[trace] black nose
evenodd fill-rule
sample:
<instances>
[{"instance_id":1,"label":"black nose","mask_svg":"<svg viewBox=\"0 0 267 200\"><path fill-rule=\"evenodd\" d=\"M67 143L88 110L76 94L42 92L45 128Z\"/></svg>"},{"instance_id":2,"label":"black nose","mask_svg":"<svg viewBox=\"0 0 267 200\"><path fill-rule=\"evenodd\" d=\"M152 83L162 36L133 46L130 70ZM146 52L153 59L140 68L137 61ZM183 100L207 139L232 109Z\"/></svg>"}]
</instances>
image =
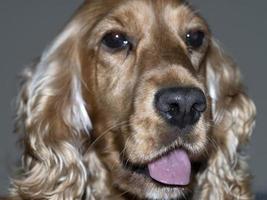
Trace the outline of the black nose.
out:
<instances>
[{"instance_id":1,"label":"black nose","mask_svg":"<svg viewBox=\"0 0 267 200\"><path fill-rule=\"evenodd\" d=\"M156 93L155 98L155 108L159 113L165 120L169 124L177 126L182 129L195 124L199 120L201 115L206 109L206 99L204 94L201 90L197 88L177 87L167 88L162 89Z\"/></svg>"}]
</instances>

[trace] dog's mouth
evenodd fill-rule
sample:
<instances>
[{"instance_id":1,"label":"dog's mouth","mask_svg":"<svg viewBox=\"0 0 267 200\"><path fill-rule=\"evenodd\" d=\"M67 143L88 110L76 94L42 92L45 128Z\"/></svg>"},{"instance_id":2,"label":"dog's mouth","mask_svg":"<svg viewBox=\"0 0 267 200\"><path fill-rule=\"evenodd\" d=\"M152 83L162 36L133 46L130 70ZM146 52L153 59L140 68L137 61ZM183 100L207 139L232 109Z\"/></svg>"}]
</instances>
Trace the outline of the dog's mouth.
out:
<instances>
[{"instance_id":1,"label":"dog's mouth","mask_svg":"<svg viewBox=\"0 0 267 200\"><path fill-rule=\"evenodd\" d=\"M130 171L134 173L140 174L146 177L159 184L173 186L185 186L190 183L191 173L191 162L189 158L188 154L185 150L181 149L177 149L169 152L149 162L145 165L136 165L129 162L124 161L123 163L125 168Z\"/></svg>"}]
</instances>

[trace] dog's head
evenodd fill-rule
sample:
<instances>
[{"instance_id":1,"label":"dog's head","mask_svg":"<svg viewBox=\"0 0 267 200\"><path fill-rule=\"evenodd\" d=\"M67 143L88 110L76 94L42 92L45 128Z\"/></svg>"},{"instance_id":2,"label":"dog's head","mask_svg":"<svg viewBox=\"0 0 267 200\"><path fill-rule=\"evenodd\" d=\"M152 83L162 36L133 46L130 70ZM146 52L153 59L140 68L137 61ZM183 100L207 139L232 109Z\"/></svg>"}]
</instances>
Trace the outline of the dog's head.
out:
<instances>
[{"instance_id":1,"label":"dog's head","mask_svg":"<svg viewBox=\"0 0 267 200\"><path fill-rule=\"evenodd\" d=\"M101 137L102 142L97 141L99 151L110 152L105 163L113 175L113 180L119 187L143 196L160 193L164 194L170 191L175 198L179 193L181 187L174 187L169 185L178 185L182 186L190 184L192 166L191 162L203 155L206 149L211 114L209 97L206 85L206 71L203 66L204 58L208 49L211 38L208 28L204 21L185 5L178 1L167 2L159 1L152 2L146 1L131 1L121 4L114 4L108 15L95 25L89 38L89 49L95 49L94 57L87 55L91 59L82 74L88 88L89 92L84 92L87 96L92 113L93 129L92 133L96 140ZM103 144L104 141L110 145Z\"/></svg>"},{"instance_id":2,"label":"dog's head","mask_svg":"<svg viewBox=\"0 0 267 200\"><path fill-rule=\"evenodd\" d=\"M196 176L207 165L209 158L216 155L216 148L211 147L215 143L221 146L230 156L236 152L239 145L247 140L250 134L254 107L244 94L239 79L239 74L232 62L220 49L212 37L206 22L191 8L184 1L170 0L144 1L140 0L120 1L91 0L85 2L62 33L44 54L33 74L29 74L28 84L22 92L19 112L25 126L26 134L26 150L25 162L28 167L28 177L20 191L30 189L36 196L52 194L64 197L71 191L72 197L81 197L86 188L93 188L94 177L101 177L93 173L101 173L103 185L134 194L141 198L164 199L177 198L193 190L196 183ZM45 187L41 184L33 186L32 182L38 178L36 172L45 177L46 172L54 172L53 177L49 174L47 179L53 187ZM232 117L239 118L232 128ZM232 139L236 140L232 146Z\"/></svg>"}]
</instances>

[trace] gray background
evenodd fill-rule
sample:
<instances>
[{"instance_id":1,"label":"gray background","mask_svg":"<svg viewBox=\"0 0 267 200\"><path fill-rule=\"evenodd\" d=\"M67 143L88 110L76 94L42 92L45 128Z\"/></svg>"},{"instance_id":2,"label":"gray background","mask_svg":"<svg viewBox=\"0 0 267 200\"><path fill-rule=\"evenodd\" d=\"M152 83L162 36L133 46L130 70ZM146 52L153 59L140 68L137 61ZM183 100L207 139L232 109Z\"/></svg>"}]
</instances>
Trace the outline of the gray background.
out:
<instances>
[{"instance_id":1,"label":"gray background","mask_svg":"<svg viewBox=\"0 0 267 200\"><path fill-rule=\"evenodd\" d=\"M17 76L22 69L26 65L34 58L40 55L45 46L49 43L60 30L74 11L83 0L48 0L44 1L40 0L0 0L0 7L0 95L0 193L5 195L8 184L8 176L14 168L12 167L17 163L19 152L16 143L17 138L13 133L14 100L17 93L18 83ZM249 148L251 166L254 177L253 187L255 191L263 193L267 191L267 136L265 132L267 125L266 117L267 113L266 105L267 99L267 67L266 62L267 56L266 52L267 44L267 1L261 0L256 1L248 0L192 0L191 3L197 7L210 24L215 36L223 43L227 52L234 57L241 70L250 95L254 100L257 106L258 112L256 129L253 135L252 142Z\"/></svg>"}]
</instances>

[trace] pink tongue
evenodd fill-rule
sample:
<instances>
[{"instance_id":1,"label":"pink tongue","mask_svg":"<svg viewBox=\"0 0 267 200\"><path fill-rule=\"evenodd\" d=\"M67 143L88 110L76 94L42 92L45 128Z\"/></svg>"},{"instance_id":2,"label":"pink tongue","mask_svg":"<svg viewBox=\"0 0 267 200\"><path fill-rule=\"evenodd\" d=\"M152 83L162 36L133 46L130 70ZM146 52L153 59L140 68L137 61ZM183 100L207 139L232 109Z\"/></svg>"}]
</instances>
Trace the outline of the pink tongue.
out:
<instances>
[{"instance_id":1,"label":"pink tongue","mask_svg":"<svg viewBox=\"0 0 267 200\"><path fill-rule=\"evenodd\" d=\"M149 171L150 176L154 179L162 183L172 185L188 185L190 181L191 168L191 164L189 158L187 154L184 150L177 150L173 151L169 154L153 162L152 162L148 165Z\"/></svg>"}]
</instances>

